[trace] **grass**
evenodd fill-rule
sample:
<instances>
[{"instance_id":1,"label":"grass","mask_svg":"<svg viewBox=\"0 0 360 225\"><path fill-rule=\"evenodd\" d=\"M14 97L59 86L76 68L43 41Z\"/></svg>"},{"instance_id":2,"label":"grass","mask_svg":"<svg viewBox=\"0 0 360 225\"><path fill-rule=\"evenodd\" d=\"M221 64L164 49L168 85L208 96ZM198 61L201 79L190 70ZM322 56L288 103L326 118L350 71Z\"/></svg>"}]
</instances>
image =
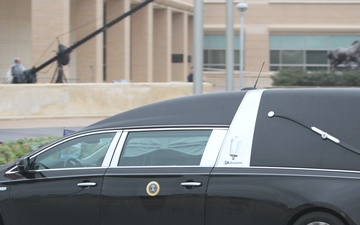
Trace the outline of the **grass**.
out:
<instances>
[{"instance_id":1,"label":"grass","mask_svg":"<svg viewBox=\"0 0 360 225\"><path fill-rule=\"evenodd\" d=\"M19 139L17 140L4 142L0 144L0 165L6 164L15 161L25 155L45 144L59 138L60 137L52 136L48 136L50 137L31 138Z\"/></svg>"}]
</instances>

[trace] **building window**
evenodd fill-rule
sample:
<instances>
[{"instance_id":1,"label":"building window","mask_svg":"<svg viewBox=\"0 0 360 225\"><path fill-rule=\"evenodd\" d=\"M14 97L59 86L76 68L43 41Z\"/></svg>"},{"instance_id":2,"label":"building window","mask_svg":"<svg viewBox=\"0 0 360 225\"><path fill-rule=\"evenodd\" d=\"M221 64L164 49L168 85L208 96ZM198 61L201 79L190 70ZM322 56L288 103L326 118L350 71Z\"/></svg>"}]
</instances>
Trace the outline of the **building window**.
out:
<instances>
[{"instance_id":1,"label":"building window","mask_svg":"<svg viewBox=\"0 0 360 225\"><path fill-rule=\"evenodd\" d=\"M300 68L308 71L329 70L330 66L327 55L330 51L340 47L349 47L356 40L360 39L360 35L298 35L285 34L281 35L270 35L270 71L277 71L286 68ZM339 66L343 68L343 65Z\"/></svg>"},{"instance_id":2,"label":"building window","mask_svg":"<svg viewBox=\"0 0 360 225\"><path fill-rule=\"evenodd\" d=\"M222 71L226 69L226 34L208 34L204 36L204 71L217 71L221 70ZM239 64L240 58L239 53L239 35L234 35L234 70L239 70Z\"/></svg>"}]
</instances>

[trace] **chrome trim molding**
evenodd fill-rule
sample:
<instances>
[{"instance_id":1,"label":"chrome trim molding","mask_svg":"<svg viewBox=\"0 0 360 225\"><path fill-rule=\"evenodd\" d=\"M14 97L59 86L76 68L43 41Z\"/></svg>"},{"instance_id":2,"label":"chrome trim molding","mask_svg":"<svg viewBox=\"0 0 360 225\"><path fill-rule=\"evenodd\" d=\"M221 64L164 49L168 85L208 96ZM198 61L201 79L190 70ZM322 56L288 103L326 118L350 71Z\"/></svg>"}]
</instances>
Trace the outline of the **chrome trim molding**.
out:
<instances>
[{"instance_id":1,"label":"chrome trim molding","mask_svg":"<svg viewBox=\"0 0 360 225\"><path fill-rule=\"evenodd\" d=\"M182 181L181 186L186 187L198 187L202 186L202 183L200 182L183 182Z\"/></svg>"},{"instance_id":2,"label":"chrome trim molding","mask_svg":"<svg viewBox=\"0 0 360 225\"><path fill-rule=\"evenodd\" d=\"M241 172L237 173L211 173L212 176L217 176L215 175L224 176L224 175L228 176L232 175L237 176L271 176L294 177L307 177L326 178L347 179L353 179L360 180L360 177L343 176L327 175L306 174L297 174L287 173L289 174L283 173L256 173L246 172L242 173Z\"/></svg>"},{"instance_id":3,"label":"chrome trim molding","mask_svg":"<svg viewBox=\"0 0 360 225\"><path fill-rule=\"evenodd\" d=\"M121 167L119 167L115 168L111 168L116 170L117 172L110 171L106 172L105 176L110 176L117 177L121 176L123 177L127 177L132 176L130 177L139 176L147 176L151 177L156 176L165 176L169 175L174 176L209 176L209 173L205 172L200 173L196 172L191 173L183 172L167 172L169 173L163 172L153 172L155 171L149 172L143 172L139 173L131 172L132 173L128 172L121 173L117 171L117 170L122 169L127 169L129 168ZM148 167L147 166L148 170L150 170L154 167ZM169 167L163 166L163 168L167 168ZM198 168L200 167L195 167Z\"/></svg>"},{"instance_id":4,"label":"chrome trim molding","mask_svg":"<svg viewBox=\"0 0 360 225\"><path fill-rule=\"evenodd\" d=\"M102 167L96 166L98 167L77 167L61 168L45 169L35 170L31 170L28 172L33 173L52 172L61 171L66 171L83 170L91 170L106 169L106 167ZM19 172L17 171L12 171L17 168L14 166L6 172L4 173L7 174L15 174Z\"/></svg>"},{"instance_id":5,"label":"chrome trim molding","mask_svg":"<svg viewBox=\"0 0 360 225\"><path fill-rule=\"evenodd\" d=\"M0 187L0 191L6 191L7 189L7 187Z\"/></svg>"},{"instance_id":6,"label":"chrome trim molding","mask_svg":"<svg viewBox=\"0 0 360 225\"><path fill-rule=\"evenodd\" d=\"M233 170L233 172L216 172L211 175L242 175L247 176L251 175L258 176L290 176L309 177L313 177L336 178L345 178L360 179L360 171L346 170L331 169L309 168L284 167L267 167L255 166L251 166L247 168L243 168L239 170ZM226 167L216 167L219 169L231 169ZM258 170L263 171L265 172L258 172Z\"/></svg>"},{"instance_id":7,"label":"chrome trim molding","mask_svg":"<svg viewBox=\"0 0 360 225\"><path fill-rule=\"evenodd\" d=\"M277 170L287 170L292 171L290 170L301 171L310 171L327 172L345 173L350 173L359 174L360 176L360 171L352 170L331 169L313 168L292 167L280 167L272 166L274 167L268 166L250 166L249 169L260 169Z\"/></svg>"},{"instance_id":8,"label":"chrome trim molding","mask_svg":"<svg viewBox=\"0 0 360 225\"><path fill-rule=\"evenodd\" d=\"M77 186L80 187L84 188L97 186L97 183L95 182L85 182L81 183L78 183Z\"/></svg>"},{"instance_id":9,"label":"chrome trim molding","mask_svg":"<svg viewBox=\"0 0 360 225\"><path fill-rule=\"evenodd\" d=\"M103 161L102 166L103 167L108 167L110 165L112 158L115 153L114 153L119 142L120 136L121 138L122 131L117 131L117 132L114 137L111 144L110 145L106 154Z\"/></svg>"},{"instance_id":10,"label":"chrome trim molding","mask_svg":"<svg viewBox=\"0 0 360 225\"><path fill-rule=\"evenodd\" d=\"M121 136L120 137L118 144L116 147L116 148L110 163L110 167L118 167L117 165L119 161L120 156L122 151L122 149L126 140L127 136L129 132L130 131L123 131Z\"/></svg>"}]
</instances>

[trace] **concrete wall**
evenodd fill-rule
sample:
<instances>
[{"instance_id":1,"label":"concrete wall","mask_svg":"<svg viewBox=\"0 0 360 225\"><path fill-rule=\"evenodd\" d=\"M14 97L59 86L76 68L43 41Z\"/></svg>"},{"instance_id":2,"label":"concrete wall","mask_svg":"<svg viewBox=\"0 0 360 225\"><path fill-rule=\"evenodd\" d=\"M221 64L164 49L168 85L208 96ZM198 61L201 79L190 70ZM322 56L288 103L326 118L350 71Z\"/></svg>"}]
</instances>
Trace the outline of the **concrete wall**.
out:
<instances>
[{"instance_id":1,"label":"concrete wall","mask_svg":"<svg viewBox=\"0 0 360 225\"><path fill-rule=\"evenodd\" d=\"M67 84L24 84L0 85L0 121L21 119L52 118L97 117L106 117L137 107L147 104L167 99L183 96L193 95L193 83L163 83L129 84L115 83L71 84ZM212 92L212 84L204 84L204 93Z\"/></svg>"}]
</instances>

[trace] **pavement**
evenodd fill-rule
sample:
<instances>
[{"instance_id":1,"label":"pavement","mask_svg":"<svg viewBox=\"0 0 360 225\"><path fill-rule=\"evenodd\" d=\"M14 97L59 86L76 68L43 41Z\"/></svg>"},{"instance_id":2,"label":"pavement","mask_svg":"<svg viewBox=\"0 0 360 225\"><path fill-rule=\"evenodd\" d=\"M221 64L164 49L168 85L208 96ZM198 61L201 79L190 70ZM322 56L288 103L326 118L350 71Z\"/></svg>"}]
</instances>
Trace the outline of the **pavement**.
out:
<instances>
[{"instance_id":1,"label":"pavement","mask_svg":"<svg viewBox=\"0 0 360 225\"><path fill-rule=\"evenodd\" d=\"M64 129L70 130L77 131L84 127L92 124L104 118L102 117L89 117L87 118L30 118L8 119L0 119L0 142L15 140L25 138L31 138L53 136L63 136Z\"/></svg>"}]
</instances>

